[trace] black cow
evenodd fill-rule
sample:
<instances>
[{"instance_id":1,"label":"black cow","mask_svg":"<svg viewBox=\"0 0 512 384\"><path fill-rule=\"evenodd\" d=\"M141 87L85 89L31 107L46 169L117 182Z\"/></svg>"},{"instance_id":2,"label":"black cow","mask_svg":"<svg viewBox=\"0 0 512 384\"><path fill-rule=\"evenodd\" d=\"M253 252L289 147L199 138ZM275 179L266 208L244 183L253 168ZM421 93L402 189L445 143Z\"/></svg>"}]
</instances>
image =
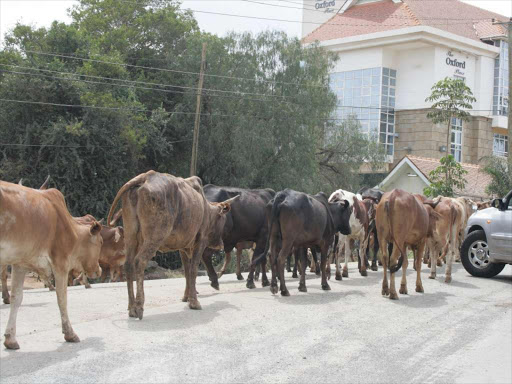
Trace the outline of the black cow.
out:
<instances>
[{"instance_id":1,"label":"black cow","mask_svg":"<svg viewBox=\"0 0 512 384\"><path fill-rule=\"evenodd\" d=\"M266 205L274 196L276 192L271 189L246 189L230 187L224 187L208 184L203 189L206 199L211 202L223 202L225 196L233 197L240 194L240 197L232 203L230 212L226 216L226 222L223 231L222 239L224 244L224 249L226 253L231 252L238 243L243 242L253 242L257 244L254 253L256 255L260 253L265 249L268 227L266 224ZM212 287L219 289L218 278L211 261L211 257L215 251L207 248L203 254L203 261L207 268ZM268 286L269 284L265 268L265 262L263 259L262 278L262 286ZM250 289L255 287L251 275L251 280L248 279L247 285Z\"/></svg>"},{"instance_id":2,"label":"black cow","mask_svg":"<svg viewBox=\"0 0 512 384\"><path fill-rule=\"evenodd\" d=\"M262 255L257 256L253 264L266 257L266 254L270 248L271 255L272 277L270 290L274 294L278 292L277 281L277 274L279 273L281 295L290 296L285 284L284 270L286 258L293 250L301 248L300 256L301 276L298 291L307 292L305 281L306 255L306 248L313 247L319 247L321 254L322 289L330 290L326 277L326 264L328 252L333 243L335 233L340 232L346 235L350 234L350 228L349 223L350 213L348 201L329 203L326 195L322 193L313 196L303 193L287 189L277 194L271 207L269 218L269 229L267 243L265 251Z\"/></svg>"}]
</instances>

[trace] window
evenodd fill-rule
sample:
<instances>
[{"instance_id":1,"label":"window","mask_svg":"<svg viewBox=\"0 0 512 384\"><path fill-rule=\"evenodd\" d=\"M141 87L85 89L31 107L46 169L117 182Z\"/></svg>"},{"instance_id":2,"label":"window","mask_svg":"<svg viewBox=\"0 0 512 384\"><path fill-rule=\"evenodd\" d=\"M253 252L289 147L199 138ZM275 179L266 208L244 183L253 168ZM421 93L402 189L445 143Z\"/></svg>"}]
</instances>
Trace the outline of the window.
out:
<instances>
[{"instance_id":1,"label":"window","mask_svg":"<svg viewBox=\"0 0 512 384\"><path fill-rule=\"evenodd\" d=\"M330 87L337 96L337 109L335 117L341 121L353 117L359 122L361 131L386 146L386 153L392 156L394 149L395 115L394 111L396 96L396 70L378 67L366 69L336 73L330 74Z\"/></svg>"},{"instance_id":2,"label":"window","mask_svg":"<svg viewBox=\"0 0 512 384\"><path fill-rule=\"evenodd\" d=\"M498 134L494 134L493 150L493 154L497 156L507 157L508 155L508 137L505 135Z\"/></svg>"},{"instance_id":3,"label":"window","mask_svg":"<svg viewBox=\"0 0 512 384\"><path fill-rule=\"evenodd\" d=\"M495 45L500 47L500 55L495 59L494 76L493 108L493 115L498 115L507 116L509 107L508 92L509 85L508 54L508 43L502 40L500 44Z\"/></svg>"},{"instance_id":4,"label":"window","mask_svg":"<svg viewBox=\"0 0 512 384\"><path fill-rule=\"evenodd\" d=\"M451 153L454 157L456 161L461 162L462 154L462 119L452 118L451 125Z\"/></svg>"}]
</instances>

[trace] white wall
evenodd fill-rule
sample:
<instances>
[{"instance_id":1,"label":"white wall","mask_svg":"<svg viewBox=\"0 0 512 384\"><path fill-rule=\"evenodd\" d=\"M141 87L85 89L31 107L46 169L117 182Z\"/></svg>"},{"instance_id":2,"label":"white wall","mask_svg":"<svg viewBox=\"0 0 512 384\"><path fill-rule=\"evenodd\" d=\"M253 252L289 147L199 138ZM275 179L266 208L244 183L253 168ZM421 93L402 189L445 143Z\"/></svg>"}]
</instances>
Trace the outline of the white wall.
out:
<instances>
[{"instance_id":1,"label":"white wall","mask_svg":"<svg viewBox=\"0 0 512 384\"><path fill-rule=\"evenodd\" d=\"M395 67L393 69L397 70L396 109L409 109L426 108L430 106L424 99L430 95L432 86L436 80L435 75L435 65L434 61L435 53L435 48L431 46L429 47L396 51L389 50L389 55L394 52L394 59Z\"/></svg>"},{"instance_id":2,"label":"white wall","mask_svg":"<svg viewBox=\"0 0 512 384\"><path fill-rule=\"evenodd\" d=\"M411 177L407 174L416 175L416 174L408 164L403 164L400 170L393 176L392 180L388 180L384 185L380 185L381 189L387 192L397 188L404 190L410 193L416 193L423 194L423 189L428 186L419 176Z\"/></svg>"},{"instance_id":3,"label":"white wall","mask_svg":"<svg viewBox=\"0 0 512 384\"><path fill-rule=\"evenodd\" d=\"M333 70L330 72L340 72L347 71L370 68L378 67L382 67L383 59L383 48L378 47L376 48L372 48L362 49L350 51L344 51L340 53L340 59Z\"/></svg>"}]
</instances>

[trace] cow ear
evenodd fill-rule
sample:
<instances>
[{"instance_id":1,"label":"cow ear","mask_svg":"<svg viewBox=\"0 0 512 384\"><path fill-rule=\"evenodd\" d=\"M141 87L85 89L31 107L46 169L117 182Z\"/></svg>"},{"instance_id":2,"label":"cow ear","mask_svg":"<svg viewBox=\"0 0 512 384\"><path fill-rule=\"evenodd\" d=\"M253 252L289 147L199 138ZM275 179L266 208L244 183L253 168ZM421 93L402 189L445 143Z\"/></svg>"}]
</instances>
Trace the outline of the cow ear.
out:
<instances>
[{"instance_id":1,"label":"cow ear","mask_svg":"<svg viewBox=\"0 0 512 384\"><path fill-rule=\"evenodd\" d=\"M115 228L115 232L114 241L117 243L122 238L124 234L124 230L123 227L117 227Z\"/></svg>"},{"instance_id":2,"label":"cow ear","mask_svg":"<svg viewBox=\"0 0 512 384\"><path fill-rule=\"evenodd\" d=\"M231 206L229 203L221 202L223 203L219 203L218 208L219 206L219 215L221 215L221 216L226 214L231 210Z\"/></svg>"},{"instance_id":3,"label":"cow ear","mask_svg":"<svg viewBox=\"0 0 512 384\"><path fill-rule=\"evenodd\" d=\"M91 235L94 235L92 236L99 234L102 228L102 226L99 222L95 221L94 220L91 224L90 231Z\"/></svg>"},{"instance_id":4,"label":"cow ear","mask_svg":"<svg viewBox=\"0 0 512 384\"><path fill-rule=\"evenodd\" d=\"M345 207L343 208L347 209L349 208L349 201L347 200L343 200L339 202Z\"/></svg>"}]
</instances>

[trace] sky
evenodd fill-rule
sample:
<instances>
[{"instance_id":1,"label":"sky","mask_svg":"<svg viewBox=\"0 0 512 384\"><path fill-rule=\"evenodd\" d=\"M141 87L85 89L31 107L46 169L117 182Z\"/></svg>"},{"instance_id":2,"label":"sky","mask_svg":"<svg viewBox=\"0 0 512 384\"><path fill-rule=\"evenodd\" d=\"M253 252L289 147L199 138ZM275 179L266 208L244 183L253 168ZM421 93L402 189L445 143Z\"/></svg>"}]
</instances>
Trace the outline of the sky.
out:
<instances>
[{"instance_id":1,"label":"sky","mask_svg":"<svg viewBox=\"0 0 512 384\"><path fill-rule=\"evenodd\" d=\"M5 33L15 26L17 22L39 26L49 26L55 20L66 22L71 22L66 10L78 2L67 0L0 0L0 34L2 42ZM183 7L199 11L206 11L271 18L275 18L300 21L302 17L302 0L187 0L183 0ZM292 22L288 23L273 21L248 19L208 14L204 14L197 12L195 16L202 30L220 35L223 35L230 31L246 31L257 32L269 29L278 29L286 31L289 35L300 36L301 30L301 22ZM512 16L512 0L464 0L470 4L510 17Z\"/></svg>"}]
</instances>

